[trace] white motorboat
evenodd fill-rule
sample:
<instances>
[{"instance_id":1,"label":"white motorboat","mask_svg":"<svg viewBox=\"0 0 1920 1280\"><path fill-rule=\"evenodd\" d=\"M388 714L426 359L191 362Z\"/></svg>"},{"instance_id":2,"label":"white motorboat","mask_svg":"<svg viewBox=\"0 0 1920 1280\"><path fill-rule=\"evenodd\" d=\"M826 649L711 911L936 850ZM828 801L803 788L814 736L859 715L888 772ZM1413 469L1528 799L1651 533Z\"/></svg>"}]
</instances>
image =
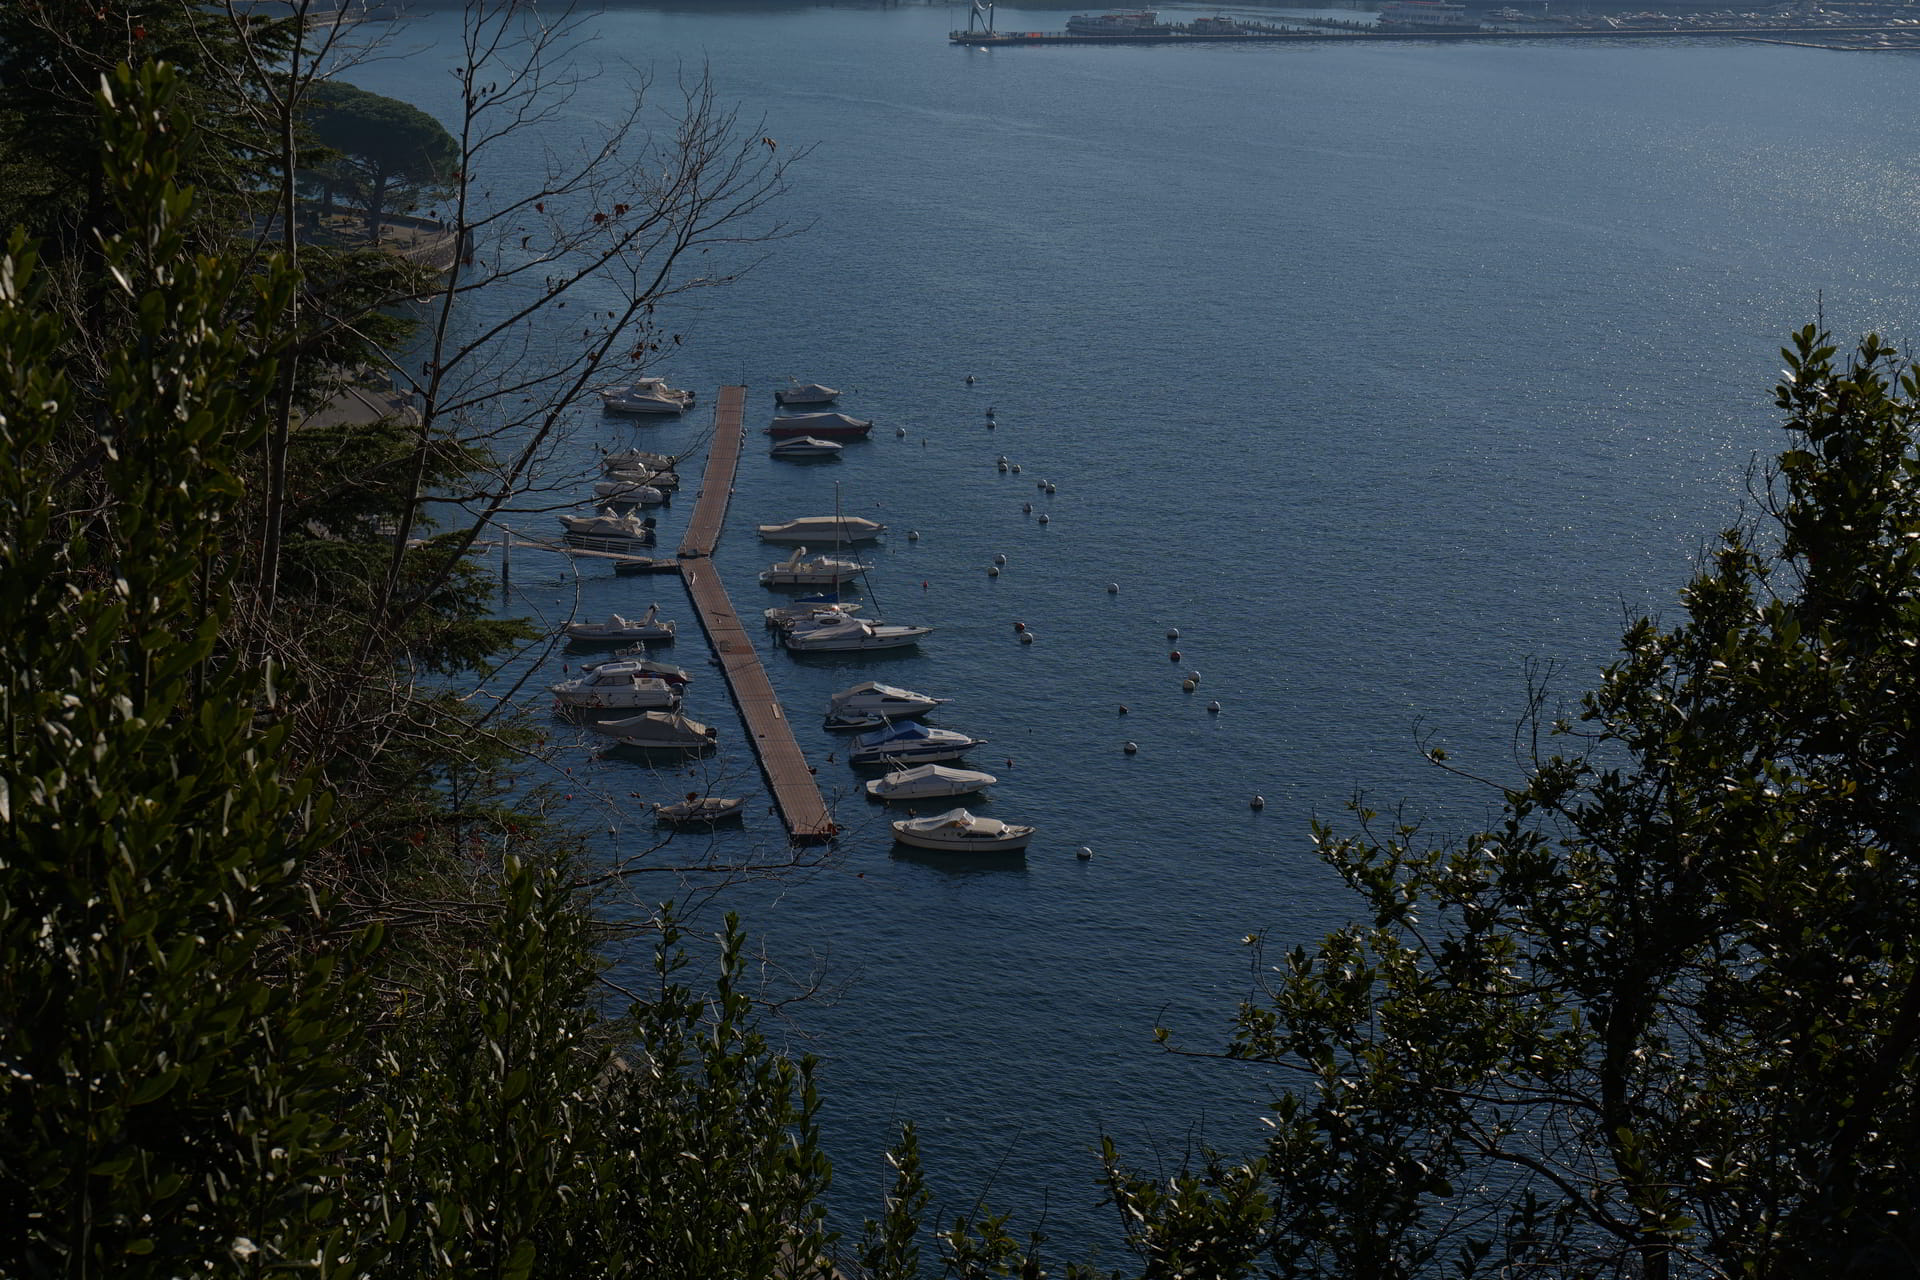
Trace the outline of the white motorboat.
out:
<instances>
[{"instance_id":1,"label":"white motorboat","mask_svg":"<svg viewBox=\"0 0 1920 1280\"><path fill-rule=\"evenodd\" d=\"M931 728L916 722L904 722L857 738L849 745L849 761L854 764L885 764L897 761L903 765L938 762L957 758L987 741L953 730Z\"/></svg>"},{"instance_id":2,"label":"white motorboat","mask_svg":"<svg viewBox=\"0 0 1920 1280\"><path fill-rule=\"evenodd\" d=\"M781 523L757 526L758 536L765 541L810 544L870 542L886 530L887 525L861 517L836 515L799 517Z\"/></svg>"},{"instance_id":3,"label":"white motorboat","mask_svg":"<svg viewBox=\"0 0 1920 1280\"><path fill-rule=\"evenodd\" d=\"M775 390L774 395L777 403L783 406L796 405L811 405L832 403L841 392L817 383L802 384L796 379L789 378L789 387Z\"/></svg>"},{"instance_id":4,"label":"white motorboat","mask_svg":"<svg viewBox=\"0 0 1920 1280\"><path fill-rule=\"evenodd\" d=\"M867 793L874 798L886 801L913 801L974 793L998 781L995 776L982 771L951 768L940 764L924 764L913 768L892 772L866 783Z\"/></svg>"},{"instance_id":5,"label":"white motorboat","mask_svg":"<svg viewBox=\"0 0 1920 1280\"><path fill-rule=\"evenodd\" d=\"M844 619L785 631L781 639L789 651L800 653L876 651L910 646L934 631L932 627L876 623L853 618Z\"/></svg>"},{"instance_id":6,"label":"white motorboat","mask_svg":"<svg viewBox=\"0 0 1920 1280\"><path fill-rule=\"evenodd\" d=\"M694 392L669 387L662 377L642 377L625 387L605 389L600 392L604 410L613 413L645 416L678 414L693 406L695 398Z\"/></svg>"},{"instance_id":7,"label":"white motorboat","mask_svg":"<svg viewBox=\"0 0 1920 1280\"><path fill-rule=\"evenodd\" d=\"M656 805L656 818L669 825L708 826L742 816L746 803L745 798L733 798L704 796L691 791L683 801Z\"/></svg>"},{"instance_id":8,"label":"white motorboat","mask_svg":"<svg viewBox=\"0 0 1920 1280\"><path fill-rule=\"evenodd\" d=\"M776 437L793 437L806 436L825 439L844 439L865 437L873 426L872 420L862 420L839 412L812 412L775 416L768 429L768 433Z\"/></svg>"},{"instance_id":9,"label":"white motorboat","mask_svg":"<svg viewBox=\"0 0 1920 1280\"><path fill-rule=\"evenodd\" d=\"M558 518L563 527L563 540L569 548L615 553L622 553L654 546L656 520L650 517L641 518L631 513L620 515L602 512L593 516L562 515Z\"/></svg>"},{"instance_id":10,"label":"white motorboat","mask_svg":"<svg viewBox=\"0 0 1920 1280\"><path fill-rule=\"evenodd\" d=\"M672 471L677 465L678 459L671 455L634 448L602 455L602 469L609 473L628 471L655 472Z\"/></svg>"},{"instance_id":11,"label":"white motorboat","mask_svg":"<svg viewBox=\"0 0 1920 1280\"><path fill-rule=\"evenodd\" d=\"M771 456L778 458L816 458L837 456L843 452L843 445L833 441L803 435L777 441L769 450Z\"/></svg>"},{"instance_id":12,"label":"white motorboat","mask_svg":"<svg viewBox=\"0 0 1920 1280\"><path fill-rule=\"evenodd\" d=\"M658 620L659 605L653 603L640 619L627 619L618 614L611 614L606 622L579 622L567 624L564 629L569 638L577 642L591 643L645 641L671 641L675 634L675 622Z\"/></svg>"},{"instance_id":13,"label":"white motorboat","mask_svg":"<svg viewBox=\"0 0 1920 1280\"><path fill-rule=\"evenodd\" d=\"M596 482L592 488L596 499L603 502L648 506L664 503L667 498L666 492L635 475L623 475Z\"/></svg>"},{"instance_id":14,"label":"white motorboat","mask_svg":"<svg viewBox=\"0 0 1920 1280\"><path fill-rule=\"evenodd\" d=\"M863 607L861 603L818 600L768 608L762 612L769 627L789 633L838 624L847 619Z\"/></svg>"},{"instance_id":15,"label":"white motorboat","mask_svg":"<svg viewBox=\"0 0 1920 1280\"><path fill-rule=\"evenodd\" d=\"M605 480L609 482L621 482L638 483L670 493L681 488L681 479L676 471L644 468L619 468L609 470Z\"/></svg>"},{"instance_id":16,"label":"white motorboat","mask_svg":"<svg viewBox=\"0 0 1920 1280\"><path fill-rule=\"evenodd\" d=\"M907 719L923 715L949 700L930 696L874 681L865 681L830 696L827 727L850 728L854 727L871 728L893 719Z\"/></svg>"},{"instance_id":17,"label":"white motorboat","mask_svg":"<svg viewBox=\"0 0 1920 1280\"><path fill-rule=\"evenodd\" d=\"M1034 827L1006 823L997 819L973 815L963 807L930 817L897 820L891 823L896 840L915 847L950 852L987 853L1017 852L1025 849L1034 833Z\"/></svg>"},{"instance_id":18,"label":"white motorboat","mask_svg":"<svg viewBox=\"0 0 1920 1280\"><path fill-rule=\"evenodd\" d=\"M637 663L621 662L598 665L580 677L553 685L551 690L562 707L592 710L618 709L630 712L651 709L675 709L681 701L677 687L644 672Z\"/></svg>"},{"instance_id":19,"label":"white motorboat","mask_svg":"<svg viewBox=\"0 0 1920 1280\"><path fill-rule=\"evenodd\" d=\"M692 682L692 674L682 667L648 658L648 650L643 643L616 651L604 658L580 663L582 670L589 671L612 665L627 665L635 668L644 676L661 680L679 690Z\"/></svg>"},{"instance_id":20,"label":"white motorboat","mask_svg":"<svg viewBox=\"0 0 1920 1280\"><path fill-rule=\"evenodd\" d=\"M677 712L647 711L629 718L595 723L591 727L597 732L616 739L623 745L646 749L699 751L717 744L717 729L690 719Z\"/></svg>"},{"instance_id":21,"label":"white motorboat","mask_svg":"<svg viewBox=\"0 0 1920 1280\"><path fill-rule=\"evenodd\" d=\"M807 559L807 546L801 544L790 558L773 563L758 576L764 586L836 586L874 567L870 564L830 556L823 554Z\"/></svg>"}]
</instances>

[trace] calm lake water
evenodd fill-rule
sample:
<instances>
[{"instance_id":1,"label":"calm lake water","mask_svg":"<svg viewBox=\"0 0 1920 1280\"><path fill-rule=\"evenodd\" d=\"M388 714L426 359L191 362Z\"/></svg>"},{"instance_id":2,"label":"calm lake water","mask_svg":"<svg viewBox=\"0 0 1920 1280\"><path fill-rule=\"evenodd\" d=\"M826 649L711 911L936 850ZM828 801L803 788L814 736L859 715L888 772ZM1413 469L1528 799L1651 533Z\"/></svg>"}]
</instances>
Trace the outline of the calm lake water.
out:
<instances>
[{"instance_id":1,"label":"calm lake water","mask_svg":"<svg viewBox=\"0 0 1920 1280\"><path fill-rule=\"evenodd\" d=\"M1287 947L1347 918L1348 901L1311 851L1307 828L1362 790L1382 809L1405 800L1439 838L1467 831L1499 798L1423 765L1416 744L1429 734L1482 777L1513 778L1512 731L1530 662L1554 662L1570 698L1607 662L1625 608L1668 608L1694 554L1739 511L1749 467L1781 444L1769 396L1785 335L1821 307L1834 332L1911 338L1920 304L1909 240L1920 188L1912 60L1741 43L966 50L945 43L965 7L634 7L600 15L581 59L605 70L524 152L570 143L615 111L641 70L664 82L705 66L750 131L804 156L780 212L795 227L739 285L696 295L667 318L686 346L662 372L703 397L684 423L636 426L583 411L565 462L588 474L596 445L682 449L697 440L718 385L745 381L756 428L789 374L846 388L841 407L881 424L834 465L774 464L751 435L718 563L743 614L764 603L752 524L843 508L889 522L869 611L939 629L910 656L800 663L766 645L769 668L847 831L824 869L724 898L788 975L821 974L832 996L790 1008L771 1030L823 1056L839 1214L872 1210L892 1127L915 1120L944 1206L986 1198L1045 1221L1069 1254L1114 1237L1091 1150L1107 1130L1142 1164L1171 1166L1194 1139L1249 1150L1272 1076L1157 1051L1156 1023L1196 1048L1216 1047L1251 980L1247 934ZM979 810L1040 828L1025 864L977 870L894 856L884 819L817 718L830 691L869 677L954 699L934 721L991 739L971 762L1002 776ZM565 724L576 810L628 854L656 838L638 803L700 786L756 798L745 829L717 837L728 857L782 849L759 776L679 586L523 554L508 609L558 620L661 605L685 630L672 655L701 672L687 711L721 727L723 751L688 774L603 757ZM355 82L445 112L453 13L430 9ZM1001 9L1001 29L1057 30L1068 12ZM661 517L671 547L693 505L689 494Z\"/></svg>"}]
</instances>

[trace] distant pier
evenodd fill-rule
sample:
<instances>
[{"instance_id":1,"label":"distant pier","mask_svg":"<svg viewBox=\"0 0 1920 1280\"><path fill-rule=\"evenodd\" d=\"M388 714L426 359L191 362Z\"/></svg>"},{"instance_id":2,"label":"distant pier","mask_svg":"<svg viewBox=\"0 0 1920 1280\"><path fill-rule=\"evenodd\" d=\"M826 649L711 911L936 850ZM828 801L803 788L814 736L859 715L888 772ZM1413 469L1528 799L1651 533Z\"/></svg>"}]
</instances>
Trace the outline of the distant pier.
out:
<instances>
[{"instance_id":1,"label":"distant pier","mask_svg":"<svg viewBox=\"0 0 1920 1280\"><path fill-rule=\"evenodd\" d=\"M679 549L680 570L704 630L718 660L791 839L794 843L821 843L832 839L837 829L760 660L753 639L739 619L709 559L722 530L744 439L744 386L721 387L716 404L709 456L693 514Z\"/></svg>"},{"instance_id":2,"label":"distant pier","mask_svg":"<svg viewBox=\"0 0 1920 1280\"><path fill-rule=\"evenodd\" d=\"M1256 29L1227 33L1177 31L1144 35L1109 34L1088 35L1048 32L951 31L951 44L978 47L1051 47L1077 45L1281 44L1396 41L1457 42L1569 41L1697 38L1766 39L1836 49L1875 48L1861 43L1832 43L1837 36L1853 42L1867 37L1915 38L1915 27L1887 24L1856 25L1704 27L1677 22L1670 27L1655 25L1564 30L1390 31Z\"/></svg>"}]
</instances>

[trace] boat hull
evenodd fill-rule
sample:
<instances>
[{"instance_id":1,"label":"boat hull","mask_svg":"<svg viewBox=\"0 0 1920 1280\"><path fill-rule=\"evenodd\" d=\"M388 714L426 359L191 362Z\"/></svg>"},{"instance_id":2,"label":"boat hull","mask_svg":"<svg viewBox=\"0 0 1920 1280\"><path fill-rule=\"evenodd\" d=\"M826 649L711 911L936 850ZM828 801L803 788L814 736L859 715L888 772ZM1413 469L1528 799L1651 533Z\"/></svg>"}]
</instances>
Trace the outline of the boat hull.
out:
<instances>
[{"instance_id":1,"label":"boat hull","mask_svg":"<svg viewBox=\"0 0 1920 1280\"><path fill-rule=\"evenodd\" d=\"M1022 853L1026 850L1033 834L1030 829L1019 835L992 838L936 837L904 829L902 824L896 822L893 826L894 839L899 843L920 849L973 855Z\"/></svg>"}]
</instances>

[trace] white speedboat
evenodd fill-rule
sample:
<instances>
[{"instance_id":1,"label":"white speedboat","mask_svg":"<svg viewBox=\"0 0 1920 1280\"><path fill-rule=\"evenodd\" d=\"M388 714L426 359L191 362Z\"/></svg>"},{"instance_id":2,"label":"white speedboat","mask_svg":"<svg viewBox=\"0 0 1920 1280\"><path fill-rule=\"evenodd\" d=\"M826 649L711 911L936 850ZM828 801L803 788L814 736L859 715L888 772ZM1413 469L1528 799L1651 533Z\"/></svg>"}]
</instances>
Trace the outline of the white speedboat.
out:
<instances>
[{"instance_id":1,"label":"white speedboat","mask_svg":"<svg viewBox=\"0 0 1920 1280\"><path fill-rule=\"evenodd\" d=\"M558 518L563 527L563 540L569 548L615 553L628 552L654 546L656 521L650 517L641 518L631 513L620 515L603 512L592 516L562 515Z\"/></svg>"},{"instance_id":2,"label":"white speedboat","mask_svg":"<svg viewBox=\"0 0 1920 1280\"><path fill-rule=\"evenodd\" d=\"M656 805L656 816L661 822L678 826L709 826L743 815L746 803L745 798L733 798L704 796L691 791L683 801Z\"/></svg>"},{"instance_id":3,"label":"white speedboat","mask_svg":"<svg viewBox=\"0 0 1920 1280\"><path fill-rule=\"evenodd\" d=\"M774 395L777 403L783 406L828 404L833 402L841 392L836 389L816 383L803 384L791 378L789 387L775 390Z\"/></svg>"},{"instance_id":4,"label":"white speedboat","mask_svg":"<svg viewBox=\"0 0 1920 1280\"><path fill-rule=\"evenodd\" d=\"M764 586L836 586L874 567L870 564L832 557L824 554L807 559L807 546L801 545L790 558L772 564L758 576Z\"/></svg>"},{"instance_id":5,"label":"white speedboat","mask_svg":"<svg viewBox=\"0 0 1920 1280\"><path fill-rule=\"evenodd\" d=\"M803 435L779 440L769 450L771 456L778 458L817 458L837 456L843 452L843 446L833 441Z\"/></svg>"},{"instance_id":6,"label":"white speedboat","mask_svg":"<svg viewBox=\"0 0 1920 1280\"><path fill-rule=\"evenodd\" d=\"M635 475L623 475L596 482L592 488L596 499L603 502L647 506L658 505L666 502L666 492Z\"/></svg>"},{"instance_id":7,"label":"white speedboat","mask_svg":"<svg viewBox=\"0 0 1920 1280\"><path fill-rule=\"evenodd\" d=\"M780 415L773 418L767 432L776 437L795 437L806 436L824 439L845 439L865 437L873 426L872 420L862 420L839 412L812 412L798 414Z\"/></svg>"},{"instance_id":8,"label":"white speedboat","mask_svg":"<svg viewBox=\"0 0 1920 1280\"><path fill-rule=\"evenodd\" d=\"M645 749L699 751L717 744L717 729L690 719L677 712L647 711L629 718L595 723L591 726L596 732L619 740L620 744Z\"/></svg>"},{"instance_id":9,"label":"white speedboat","mask_svg":"<svg viewBox=\"0 0 1920 1280\"><path fill-rule=\"evenodd\" d=\"M694 392L669 387L662 377L642 377L625 387L605 389L600 392L604 410L613 413L643 416L679 414L692 407L695 401Z\"/></svg>"},{"instance_id":10,"label":"white speedboat","mask_svg":"<svg viewBox=\"0 0 1920 1280\"><path fill-rule=\"evenodd\" d=\"M675 709L680 704L680 693L676 687L641 670L638 663L603 663L580 677L550 686L557 701L563 707L591 710L623 710L629 712L651 709Z\"/></svg>"},{"instance_id":11,"label":"white speedboat","mask_svg":"<svg viewBox=\"0 0 1920 1280\"><path fill-rule=\"evenodd\" d=\"M769 627L789 633L839 624L863 607L860 602L844 602L817 600L767 608L762 613Z\"/></svg>"},{"instance_id":12,"label":"white speedboat","mask_svg":"<svg viewBox=\"0 0 1920 1280\"><path fill-rule=\"evenodd\" d=\"M896 840L915 847L950 852L985 853L1019 852L1025 849L1035 830L1030 826L1011 824L992 818L976 816L962 807L932 817L897 820L891 823Z\"/></svg>"},{"instance_id":13,"label":"white speedboat","mask_svg":"<svg viewBox=\"0 0 1920 1280\"><path fill-rule=\"evenodd\" d=\"M758 536L765 541L807 544L850 543L873 540L886 530L887 525L861 517L835 515L799 517L781 523L757 526Z\"/></svg>"},{"instance_id":14,"label":"white speedboat","mask_svg":"<svg viewBox=\"0 0 1920 1280\"><path fill-rule=\"evenodd\" d=\"M649 652L643 643L619 650L602 659L585 661L580 664L583 671L591 671L609 665L626 665L637 669L644 676L661 680L677 689L682 689L692 682L693 676L685 669L675 665L650 659L645 655Z\"/></svg>"},{"instance_id":15,"label":"white speedboat","mask_svg":"<svg viewBox=\"0 0 1920 1280\"><path fill-rule=\"evenodd\" d=\"M858 652L890 649L911 646L934 631L932 627L875 623L853 618L844 619L785 631L781 639L789 651L805 653L818 652Z\"/></svg>"},{"instance_id":16,"label":"white speedboat","mask_svg":"<svg viewBox=\"0 0 1920 1280\"><path fill-rule=\"evenodd\" d=\"M865 681L830 696L827 725L834 728L875 727L889 720L917 717L948 701L874 681Z\"/></svg>"},{"instance_id":17,"label":"white speedboat","mask_svg":"<svg viewBox=\"0 0 1920 1280\"><path fill-rule=\"evenodd\" d=\"M912 768L893 772L865 784L869 796L886 801L911 801L948 797L973 793L997 782L995 775L976 770L957 769L938 764L924 764Z\"/></svg>"},{"instance_id":18,"label":"white speedboat","mask_svg":"<svg viewBox=\"0 0 1920 1280\"><path fill-rule=\"evenodd\" d=\"M985 744L986 739L976 739L958 731L932 728L915 722L904 722L857 738L849 745L849 761L854 764L885 764L897 761L904 765L939 762L958 758L974 747Z\"/></svg>"},{"instance_id":19,"label":"white speedboat","mask_svg":"<svg viewBox=\"0 0 1920 1280\"><path fill-rule=\"evenodd\" d=\"M567 624L564 631L573 641L590 643L648 641L671 641L675 634L675 622L658 620L658 604L652 604L640 619L628 619L613 613L606 622L579 622Z\"/></svg>"}]
</instances>

